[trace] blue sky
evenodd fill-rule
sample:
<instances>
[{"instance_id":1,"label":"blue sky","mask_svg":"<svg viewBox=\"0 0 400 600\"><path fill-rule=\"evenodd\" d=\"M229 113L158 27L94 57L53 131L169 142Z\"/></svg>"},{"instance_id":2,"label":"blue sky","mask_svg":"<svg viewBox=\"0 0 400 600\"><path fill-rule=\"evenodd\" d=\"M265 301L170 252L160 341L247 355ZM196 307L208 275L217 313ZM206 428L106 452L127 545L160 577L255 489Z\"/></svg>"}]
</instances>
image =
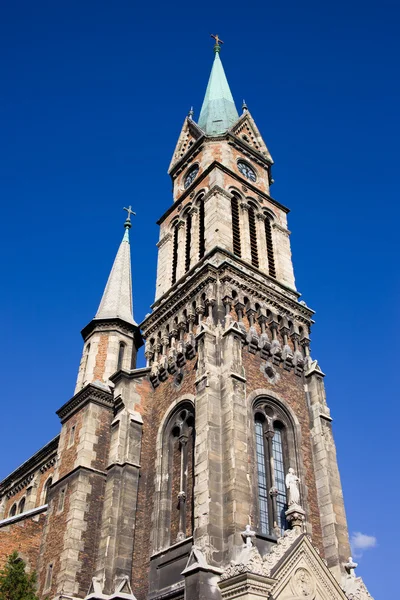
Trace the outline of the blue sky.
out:
<instances>
[{"instance_id":1,"label":"blue sky","mask_svg":"<svg viewBox=\"0 0 400 600\"><path fill-rule=\"evenodd\" d=\"M313 1L276 3L210 2L136 5L128 0L71 2L17 2L3 4L0 28L1 75L0 80L0 167L2 216L0 227L3 329L1 345L3 417L0 427L0 477L4 476L60 431L55 412L73 393L82 344L79 332L95 314L123 229L123 206L132 203L137 213L131 235L136 319L142 320L154 298L156 261L157 220L171 203L171 183L166 172L184 118L192 104L198 117L213 57L210 33L218 33L225 42L221 56L238 109L244 97L275 160L273 196L291 209L289 220L297 285L307 303L316 310L311 352L326 373L327 399L332 412L350 533L355 534L359 569L376 600L395 596L399 527L395 506L400 490L398 479L397 368L399 329L398 226L399 103L399 3L346 1L324 3Z\"/></svg>"}]
</instances>

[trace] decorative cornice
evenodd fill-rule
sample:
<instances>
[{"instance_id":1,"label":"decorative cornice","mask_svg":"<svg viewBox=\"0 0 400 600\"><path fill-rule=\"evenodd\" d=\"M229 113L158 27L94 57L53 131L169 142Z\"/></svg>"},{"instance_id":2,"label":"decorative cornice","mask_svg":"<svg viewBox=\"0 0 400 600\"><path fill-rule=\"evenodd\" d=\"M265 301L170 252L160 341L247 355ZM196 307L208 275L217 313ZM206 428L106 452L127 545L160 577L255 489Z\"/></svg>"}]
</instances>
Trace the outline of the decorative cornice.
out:
<instances>
[{"instance_id":1,"label":"decorative cornice","mask_svg":"<svg viewBox=\"0 0 400 600\"><path fill-rule=\"evenodd\" d=\"M98 319L94 318L90 323L83 328L81 332L82 338L86 341L90 334L97 329L103 331L118 331L122 330L129 334L133 334L137 348L140 348L143 343L140 333L140 330L138 326L118 318L106 318Z\"/></svg>"},{"instance_id":2,"label":"decorative cornice","mask_svg":"<svg viewBox=\"0 0 400 600\"><path fill-rule=\"evenodd\" d=\"M242 294L251 294L255 299L259 299L286 316L296 319L303 323L310 325L314 311L296 300L300 294L286 287L232 254L228 251L219 247L215 247L165 294L152 305L153 311L141 324L146 338L158 329L208 285L218 280L222 283L228 282L231 286L241 290ZM254 271L257 276L252 275Z\"/></svg>"},{"instance_id":3,"label":"decorative cornice","mask_svg":"<svg viewBox=\"0 0 400 600\"><path fill-rule=\"evenodd\" d=\"M167 210L156 223L160 226L166 218L192 193L194 189L202 187L200 185L213 169L217 168L226 174L231 176L235 180L242 185L245 185L252 193L274 205L286 213L291 212L288 208L260 189L234 171L217 161L213 161L194 181L192 185L186 190L182 194ZM212 141L216 141L215 137Z\"/></svg>"},{"instance_id":4,"label":"decorative cornice","mask_svg":"<svg viewBox=\"0 0 400 600\"><path fill-rule=\"evenodd\" d=\"M33 478L35 471L50 468L45 466L56 460L59 441L59 435L58 435L10 474L2 481L0 483L0 496L11 493L14 488L21 485L22 482L27 482L29 477Z\"/></svg>"},{"instance_id":5,"label":"decorative cornice","mask_svg":"<svg viewBox=\"0 0 400 600\"><path fill-rule=\"evenodd\" d=\"M56 413L59 417L62 423L69 418L77 411L87 404L91 402L107 408L112 411L114 404L113 396L111 392L101 388L95 383L90 383L81 390L59 409Z\"/></svg>"}]
</instances>

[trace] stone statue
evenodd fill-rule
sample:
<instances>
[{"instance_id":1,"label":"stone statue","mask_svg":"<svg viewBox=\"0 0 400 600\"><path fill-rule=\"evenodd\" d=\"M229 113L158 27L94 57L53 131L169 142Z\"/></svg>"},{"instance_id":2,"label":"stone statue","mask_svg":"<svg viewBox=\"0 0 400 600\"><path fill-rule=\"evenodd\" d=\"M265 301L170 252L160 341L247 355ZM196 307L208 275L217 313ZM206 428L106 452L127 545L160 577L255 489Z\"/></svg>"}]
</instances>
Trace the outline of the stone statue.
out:
<instances>
[{"instance_id":1,"label":"stone statue","mask_svg":"<svg viewBox=\"0 0 400 600\"><path fill-rule=\"evenodd\" d=\"M245 543L246 548L251 548L253 544L253 539L255 536L255 531L251 531L251 527L249 524L245 526L245 531L241 533Z\"/></svg>"},{"instance_id":2,"label":"stone statue","mask_svg":"<svg viewBox=\"0 0 400 600\"><path fill-rule=\"evenodd\" d=\"M286 486L288 490L288 506L295 504L299 505L300 501L299 485L300 479L296 476L293 468L289 468L289 470L285 480Z\"/></svg>"}]
</instances>

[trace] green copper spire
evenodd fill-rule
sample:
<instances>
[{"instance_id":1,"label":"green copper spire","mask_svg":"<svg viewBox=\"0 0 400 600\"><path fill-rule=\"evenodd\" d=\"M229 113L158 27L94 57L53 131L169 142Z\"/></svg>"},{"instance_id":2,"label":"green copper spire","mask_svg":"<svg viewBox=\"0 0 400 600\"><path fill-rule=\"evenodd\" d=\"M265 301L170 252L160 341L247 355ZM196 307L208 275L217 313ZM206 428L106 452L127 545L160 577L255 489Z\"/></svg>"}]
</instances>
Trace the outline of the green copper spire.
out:
<instances>
[{"instance_id":1,"label":"green copper spire","mask_svg":"<svg viewBox=\"0 0 400 600\"><path fill-rule=\"evenodd\" d=\"M215 57L209 80L198 123L199 127L209 136L216 136L224 133L237 121L239 117L229 86L219 54L221 48L220 43L223 43L218 36L212 36L217 40L214 49Z\"/></svg>"}]
</instances>

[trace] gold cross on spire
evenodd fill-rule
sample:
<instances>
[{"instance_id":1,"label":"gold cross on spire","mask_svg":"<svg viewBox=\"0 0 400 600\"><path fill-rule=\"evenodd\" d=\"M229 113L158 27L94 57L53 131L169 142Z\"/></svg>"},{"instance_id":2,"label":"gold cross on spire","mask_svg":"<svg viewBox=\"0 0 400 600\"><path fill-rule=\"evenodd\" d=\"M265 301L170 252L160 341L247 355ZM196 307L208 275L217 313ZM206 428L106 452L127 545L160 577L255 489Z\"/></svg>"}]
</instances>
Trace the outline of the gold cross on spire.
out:
<instances>
[{"instance_id":1,"label":"gold cross on spire","mask_svg":"<svg viewBox=\"0 0 400 600\"><path fill-rule=\"evenodd\" d=\"M130 221L131 219L131 214L136 216L136 214L132 209L131 204L128 208L124 207L124 210L127 211L128 215L127 220Z\"/></svg>"},{"instance_id":2,"label":"gold cross on spire","mask_svg":"<svg viewBox=\"0 0 400 600\"><path fill-rule=\"evenodd\" d=\"M219 45L225 43L219 38L218 34L214 35L215 34L211 34L211 37L215 39L215 42L216 46L221 46Z\"/></svg>"}]
</instances>

